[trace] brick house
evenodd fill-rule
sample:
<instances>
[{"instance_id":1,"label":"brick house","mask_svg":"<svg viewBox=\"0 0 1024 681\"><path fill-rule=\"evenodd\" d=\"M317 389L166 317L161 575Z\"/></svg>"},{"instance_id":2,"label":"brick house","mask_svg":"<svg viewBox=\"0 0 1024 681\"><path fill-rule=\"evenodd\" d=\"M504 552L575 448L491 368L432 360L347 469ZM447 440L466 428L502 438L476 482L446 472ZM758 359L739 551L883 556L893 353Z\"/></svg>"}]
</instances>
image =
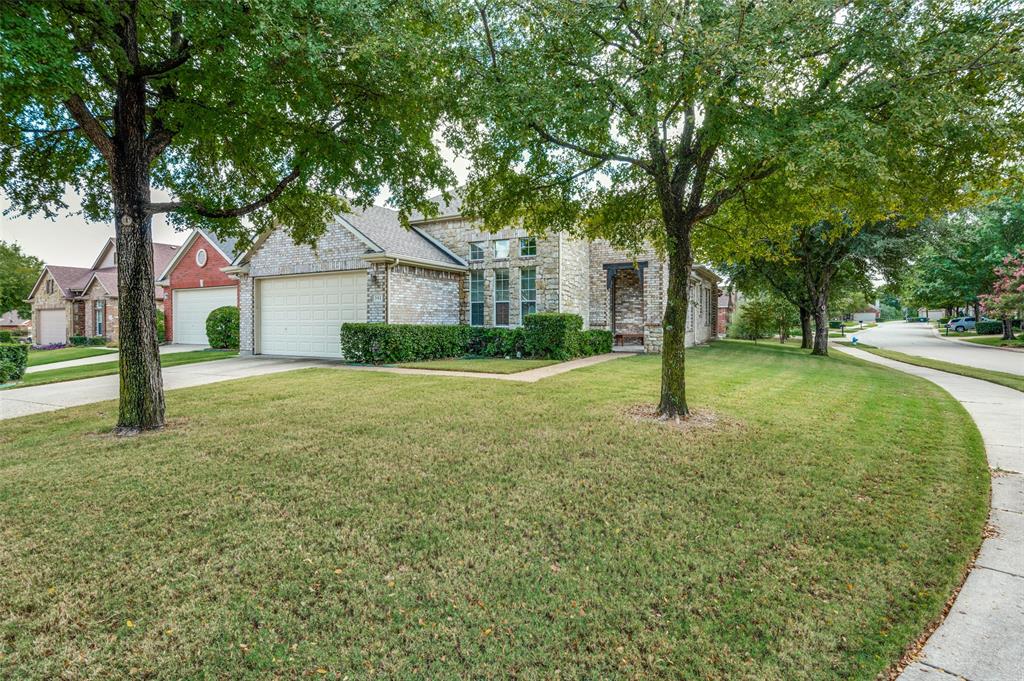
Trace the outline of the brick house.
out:
<instances>
[{"instance_id":1,"label":"brick house","mask_svg":"<svg viewBox=\"0 0 1024 681\"><path fill-rule=\"evenodd\" d=\"M115 240L110 237L101 249L92 266L88 268L45 265L28 298L32 306L33 340L36 345L66 344L70 336L86 336L103 337L114 343L118 341L118 290ZM154 272L162 271L178 249L175 245L153 243ZM154 302L158 307L163 303L164 289L158 285L154 291Z\"/></svg>"},{"instance_id":2,"label":"brick house","mask_svg":"<svg viewBox=\"0 0 1024 681\"><path fill-rule=\"evenodd\" d=\"M493 233L482 231L480 224L461 215L461 203L438 200L438 216L412 215L410 230L403 229L394 210L375 206L338 217L314 247L296 244L281 230L265 234L225 272L239 277L241 353L339 357L339 324L348 321L425 324L467 324L483 326L518 326L526 313L550 311L580 314L588 328L610 329L615 335L617 344L657 352L662 344L661 324L667 291L667 262L650 247L634 254L615 249L608 242L579 239L563 233L534 236L514 227ZM691 306L687 329L687 344L702 343L715 337L718 277L707 267L695 266L691 278Z\"/></svg>"},{"instance_id":3,"label":"brick house","mask_svg":"<svg viewBox=\"0 0 1024 681\"><path fill-rule=\"evenodd\" d=\"M195 229L189 236L163 270L157 273L158 277L157 284L164 288L163 308L165 315L165 341L183 344L207 345L206 320L210 312L217 307L238 305L238 279L223 272L237 257L235 239L220 239L215 235L204 230Z\"/></svg>"}]
</instances>

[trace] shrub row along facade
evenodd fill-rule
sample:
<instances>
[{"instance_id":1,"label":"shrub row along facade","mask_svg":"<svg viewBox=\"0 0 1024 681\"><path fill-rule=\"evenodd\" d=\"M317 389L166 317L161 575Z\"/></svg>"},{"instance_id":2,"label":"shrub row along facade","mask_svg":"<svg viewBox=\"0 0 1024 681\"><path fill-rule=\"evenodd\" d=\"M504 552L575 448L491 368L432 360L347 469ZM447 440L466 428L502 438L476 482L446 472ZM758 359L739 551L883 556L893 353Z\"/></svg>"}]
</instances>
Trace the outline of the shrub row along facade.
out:
<instances>
[{"instance_id":1,"label":"shrub row along facade","mask_svg":"<svg viewBox=\"0 0 1024 681\"><path fill-rule=\"evenodd\" d=\"M277 230L265 234L224 271L238 278L241 353L250 354L339 357L341 323L362 321L411 324L465 324L481 326L517 326L531 312L559 312L579 314L587 327L612 330L616 344L660 352L667 283L667 264L651 247L632 254L613 248L608 242L583 240L561 233L533 237L521 229L510 228L494 233L481 231L479 224L462 216L459 202L448 203L438 199L439 216L413 215L412 230L401 227L396 211L376 206L339 217L313 247L295 244L285 232ZM715 337L719 278L706 267L696 265L691 276L687 345L701 343Z\"/></svg>"}]
</instances>

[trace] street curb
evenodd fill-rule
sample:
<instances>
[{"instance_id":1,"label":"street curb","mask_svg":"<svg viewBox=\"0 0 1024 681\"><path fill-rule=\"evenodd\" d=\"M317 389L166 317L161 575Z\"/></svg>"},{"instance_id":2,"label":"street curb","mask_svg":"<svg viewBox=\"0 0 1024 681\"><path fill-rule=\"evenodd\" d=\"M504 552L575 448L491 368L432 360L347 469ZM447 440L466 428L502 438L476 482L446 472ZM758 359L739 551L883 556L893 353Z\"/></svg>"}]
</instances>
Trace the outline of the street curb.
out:
<instances>
[{"instance_id":1,"label":"street curb","mask_svg":"<svg viewBox=\"0 0 1024 681\"><path fill-rule=\"evenodd\" d=\"M991 346L962 340L958 338L950 338L942 335L937 328L932 327L932 333L938 338L946 342L957 343L971 347L1005 351L1019 353L1024 353L1024 349L1020 348L1012 348L996 346Z\"/></svg>"}]
</instances>

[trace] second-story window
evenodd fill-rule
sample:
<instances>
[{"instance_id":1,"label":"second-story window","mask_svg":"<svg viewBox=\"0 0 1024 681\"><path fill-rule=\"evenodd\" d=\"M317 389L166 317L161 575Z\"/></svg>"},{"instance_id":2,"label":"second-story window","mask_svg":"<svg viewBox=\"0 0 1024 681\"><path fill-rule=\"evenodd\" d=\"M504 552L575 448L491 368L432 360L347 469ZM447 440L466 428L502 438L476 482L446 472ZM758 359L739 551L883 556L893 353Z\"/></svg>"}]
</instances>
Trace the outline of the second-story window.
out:
<instances>
[{"instance_id":1,"label":"second-story window","mask_svg":"<svg viewBox=\"0 0 1024 681\"><path fill-rule=\"evenodd\" d=\"M495 289L494 294L495 317L494 324L497 326L509 326L509 269L495 269L494 274Z\"/></svg>"},{"instance_id":2,"label":"second-story window","mask_svg":"<svg viewBox=\"0 0 1024 681\"><path fill-rule=\"evenodd\" d=\"M536 268L534 267L520 269L520 287L521 309L522 320L524 321L527 315L536 313Z\"/></svg>"},{"instance_id":3,"label":"second-story window","mask_svg":"<svg viewBox=\"0 0 1024 681\"><path fill-rule=\"evenodd\" d=\"M470 252L469 259L471 261L480 261L484 259L484 242L471 242L469 245Z\"/></svg>"},{"instance_id":4,"label":"second-story window","mask_svg":"<svg viewBox=\"0 0 1024 681\"><path fill-rule=\"evenodd\" d=\"M54 283L52 279L47 279L45 286L45 290L47 294L52 294L54 291Z\"/></svg>"},{"instance_id":5,"label":"second-story window","mask_svg":"<svg viewBox=\"0 0 1024 681\"><path fill-rule=\"evenodd\" d=\"M536 237L524 237L519 239L519 252L521 257L529 257L536 256L537 248Z\"/></svg>"},{"instance_id":6,"label":"second-story window","mask_svg":"<svg viewBox=\"0 0 1024 681\"><path fill-rule=\"evenodd\" d=\"M509 257L510 247L510 241L507 239L494 240L494 259L506 259Z\"/></svg>"}]
</instances>

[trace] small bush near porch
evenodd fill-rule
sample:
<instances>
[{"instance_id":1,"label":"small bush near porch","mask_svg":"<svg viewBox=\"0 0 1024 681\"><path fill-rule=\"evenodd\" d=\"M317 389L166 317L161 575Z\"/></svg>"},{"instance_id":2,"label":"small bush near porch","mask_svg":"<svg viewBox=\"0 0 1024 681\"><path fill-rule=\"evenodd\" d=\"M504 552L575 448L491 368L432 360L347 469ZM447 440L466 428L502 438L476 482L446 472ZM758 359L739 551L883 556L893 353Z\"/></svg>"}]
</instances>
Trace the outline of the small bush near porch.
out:
<instances>
[{"instance_id":1,"label":"small bush near porch","mask_svg":"<svg viewBox=\"0 0 1024 681\"><path fill-rule=\"evenodd\" d=\"M725 342L687 352L691 400L696 408L719 417L709 428L681 429L634 417L635 407L656 401L661 366L657 356L619 359L532 383L322 369L293 372L168 392L168 429L129 440L107 435L115 402L0 422L0 678L296 678L875 679L939 613L977 546L986 516L989 479L980 437L962 407L931 383L844 357L815 358L788 347Z\"/></svg>"}]
</instances>

